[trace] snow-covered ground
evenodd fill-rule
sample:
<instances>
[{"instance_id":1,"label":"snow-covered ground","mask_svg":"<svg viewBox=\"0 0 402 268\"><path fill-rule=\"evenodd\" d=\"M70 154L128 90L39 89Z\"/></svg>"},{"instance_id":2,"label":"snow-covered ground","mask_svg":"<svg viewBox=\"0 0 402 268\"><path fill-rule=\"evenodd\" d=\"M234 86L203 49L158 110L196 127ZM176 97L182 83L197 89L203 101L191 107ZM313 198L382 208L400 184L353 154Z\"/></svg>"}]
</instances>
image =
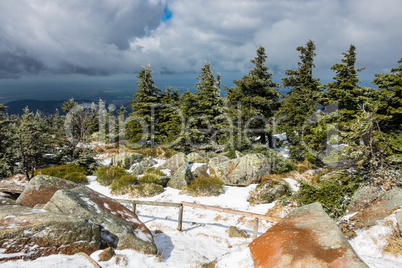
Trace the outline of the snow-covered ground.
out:
<instances>
[{"instance_id":1,"label":"snow-covered ground","mask_svg":"<svg viewBox=\"0 0 402 268\"><path fill-rule=\"evenodd\" d=\"M118 256L107 262L98 262L103 268L128 267L199 267L203 264L215 261L216 267L254 267L248 246L252 238L230 238L227 232L230 226L236 226L252 235L253 225L253 219L239 216L194 208L185 207L183 217L183 232L177 231L178 208L157 207L142 205L137 205L137 213L140 219L152 232L159 252L159 256L147 255L131 250L124 250L116 251ZM217 197L194 197L183 194L178 190L167 187L162 194L154 197L140 199L145 200L171 202L178 202L185 201L218 206L264 214L272 207L275 203L251 206L247 201L248 193L256 188L256 184L248 187L225 187L225 193ZM368 230L358 232L358 236L350 241L358 254L370 267L402 267L402 257L398 258L382 253L381 247L384 243L384 236L390 232L390 227L382 222ZM78 255L69 256L63 255L54 255L31 261L12 261L0 264L1 268L16 267L22 268L43 267L59 268L70 267L94 267L85 257ZM89 187L111 198L130 199L126 196L111 196L109 187L101 186L96 180L96 176L89 176ZM263 234L272 224L260 219L259 235ZM288 178L293 190L297 190L297 182ZM91 257L97 261L101 250L92 253ZM394 221L396 216L390 216Z\"/></svg>"}]
</instances>

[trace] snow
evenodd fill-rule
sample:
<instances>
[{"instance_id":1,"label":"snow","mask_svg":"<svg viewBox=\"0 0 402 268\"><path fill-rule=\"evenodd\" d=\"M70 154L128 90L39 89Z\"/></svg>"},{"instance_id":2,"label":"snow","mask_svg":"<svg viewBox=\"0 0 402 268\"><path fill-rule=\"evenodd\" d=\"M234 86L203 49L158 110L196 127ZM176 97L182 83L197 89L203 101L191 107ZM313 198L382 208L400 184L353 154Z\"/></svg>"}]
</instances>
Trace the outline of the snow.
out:
<instances>
[{"instance_id":1,"label":"snow","mask_svg":"<svg viewBox=\"0 0 402 268\"><path fill-rule=\"evenodd\" d=\"M252 238L230 238L226 231L231 226L235 226L245 231L251 235L253 231L253 218L188 207L184 207L182 232L177 230L178 208L137 205L137 216L152 232L158 251L157 256L140 253L133 250L116 250L117 256L106 262L98 262L103 268L131 267L199 267L203 264L215 261L215 267L254 267L248 246ZM179 190L167 187L164 192L156 196L148 198L139 198L143 200L178 203L184 201L217 206L263 214L273 207L274 203L251 206L247 201L249 192L255 189L256 185L251 185L247 187L238 187L224 186L224 194L217 197L194 197L184 194ZM358 255L371 267L402 267L402 257L397 258L382 252L381 248L385 243L385 237L391 230L384 220L370 229L358 231L357 237L349 241ZM69 256L63 255L54 255L37 259L33 261L11 261L1 264L2 268L14 268L49 267L56 268L73 267L92 268L93 266L85 257L78 255ZM112 196L109 187L101 186L96 180L96 176L88 176L89 183L88 187L106 196L118 199L132 199L127 196ZM262 235L273 224L260 219L258 235ZM298 183L295 179L285 178L294 192L298 190ZM93 259L97 261L102 249L90 254ZM151 237L139 232L140 238L148 241ZM395 215L391 215L388 220L396 221ZM163 160L158 160L157 167L163 164ZM0 250L0 257L5 254Z\"/></svg>"},{"instance_id":2,"label":"snow","mask_svg":"<svg viewBox=\"0 0 402 268\"><path fill-rule=\"evenodd\" d=\"M386 244L386 236L392 233L392 227L386 222L391 222L396 223L396 218L395 213L388 217L383 220L378 222L378 224L370 228L363 230L356 230L357 236L349 241L352 246L360 257L364 261L371 267L376 268L384 267L389 268L397 268L402 267L402 255L398 258L390 254L387 254L382 251L382 249Z\"/></svg>"},{"instance_id":3,"label":"snow","mask_svg":"<svg viewBox=\"0 0 402 268\"><path fill-rule=\"evenodd\" d=\"M299 183L295 180L291 178L284 178L284 180L288 183L290 187L293 192L298 192L300 187L299 188Z\"/></svg>"}]
</instances>

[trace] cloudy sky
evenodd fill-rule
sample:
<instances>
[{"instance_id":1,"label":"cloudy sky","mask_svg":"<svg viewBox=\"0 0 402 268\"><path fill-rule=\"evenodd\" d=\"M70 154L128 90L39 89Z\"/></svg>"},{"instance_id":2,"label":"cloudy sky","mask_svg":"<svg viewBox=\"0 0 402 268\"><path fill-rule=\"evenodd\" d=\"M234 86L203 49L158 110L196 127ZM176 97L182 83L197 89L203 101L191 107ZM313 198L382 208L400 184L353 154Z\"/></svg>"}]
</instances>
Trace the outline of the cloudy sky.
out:
<instances>
[{"instance_id":1,"label":"cloudy sky","mask_svg":"<svg viewBox=\"0 0 402 268\"><path fill-rule=\"evenodd\" d=\"M221 73L224 85L231 86L234 79L240 79L251 67L250 59L254 57L256 48L260 45L265 46L268 57L267 64L277 81L284 76L283 70L297 68L298 54L296 47L304 44L310 39L316 43L316 76L329 83L333 75L330 67L341 60L343 54L353 43L357 48L357 67L367 67L360 75L363 84L368 85L376 72L386 72L397 65L397 61L402 57L402 0L84 0L0 0L0 102L24 98L61 99L68 95L93 96L115 96L131 95L135 89L136 75L142 66L150 63L156 84L163 89L168 85L181 89L192 88L196 82L196 78L205 61L211 62L214 73Z\"/></svg>"}]
</instances>

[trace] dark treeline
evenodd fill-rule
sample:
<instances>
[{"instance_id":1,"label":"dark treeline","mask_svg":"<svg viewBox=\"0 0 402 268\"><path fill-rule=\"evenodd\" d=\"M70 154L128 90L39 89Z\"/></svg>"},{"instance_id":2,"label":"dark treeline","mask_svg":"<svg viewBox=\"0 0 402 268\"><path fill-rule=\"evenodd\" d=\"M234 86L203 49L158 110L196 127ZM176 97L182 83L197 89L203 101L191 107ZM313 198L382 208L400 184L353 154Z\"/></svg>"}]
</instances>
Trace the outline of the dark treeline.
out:
<instances>
[{"instance_id":1,"label":"dark treeline","mask_svg":"<svg viewBox=\"0 0 402 268\"><path fill-rule=\"evenodd\" d=\"M267 57L264 47L259 47L252 62L254 67L239 80L235 80L233 88L221 87L220 74L213 75L210 63L204 63L193 93L188 90L182 94L170 87L163 91L155 85L149 66L143 67L138 75L138 89L134 95L129 107L104 107L103 102L86 106L80 105L72 99L64 103L62 109L66 115L60 115L57 110L52 116L43 116L39 111L35 113L26 108L21 116L9 115L5 106L0 105L0 179L22 171L30 179L36 168L56 164L74 162L90 167L95 165L92 152L79 144L94 140L110 143L124 142L127 147L153 147L160 146L186 152L197 150L224 152L233 155L235 151L249 152L251 148L274 148L277 141L274 134L286 133L286 143L290 150L291 159L295 161L308 161L318 166L336 163L348 163L360 169L368 170L386 166L400 168L402 161L402 135L401 131L402 117L402 65L392 69L390 73L375 74L372 82L377 88L360 87L358 74L361 69L356 69L356 48L352 44L344 54L342 61L331 66L334 73L333 81L327 84L321 84L320 79L314 76L315 43L310 40L304 46L296 47L300 54L297 70L287 70L281 84L275 83L267 65ZM279 88L286 88L290 91L284 96L280 93ZM220 90L226 90L227 94L223 97ZM131 114L125 111L131 107Z\"/></svg>"}]
</instances>

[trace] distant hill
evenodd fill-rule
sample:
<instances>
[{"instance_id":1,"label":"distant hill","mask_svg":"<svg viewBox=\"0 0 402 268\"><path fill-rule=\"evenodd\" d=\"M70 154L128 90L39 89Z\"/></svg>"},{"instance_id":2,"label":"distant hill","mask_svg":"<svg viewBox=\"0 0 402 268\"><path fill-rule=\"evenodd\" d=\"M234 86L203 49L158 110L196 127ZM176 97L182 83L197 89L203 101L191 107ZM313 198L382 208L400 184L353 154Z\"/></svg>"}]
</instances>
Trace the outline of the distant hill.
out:
<instances>
[{"instance_id":1,"label":"distant hill","mask_svg":"<svg viewBox=\"0 0 402 268\"><path fill-rule=\"evenodd\" d=\"M7 113L11 115L12 114L19 114L19 115L23 114L23 112L24 108L28 106L29 110L35 112L38 110L42 112L45 115L49 115L54 113L56 109L58 109L61 115L63 113L62 108L61 110L62 104L67 100L50 100L46 101L32 100L17 100L19 101L14 101L4 104L7 108ZM93 102L90 100L75 100L78 104L85 102Z\"/></svg>"}]
</instances>

